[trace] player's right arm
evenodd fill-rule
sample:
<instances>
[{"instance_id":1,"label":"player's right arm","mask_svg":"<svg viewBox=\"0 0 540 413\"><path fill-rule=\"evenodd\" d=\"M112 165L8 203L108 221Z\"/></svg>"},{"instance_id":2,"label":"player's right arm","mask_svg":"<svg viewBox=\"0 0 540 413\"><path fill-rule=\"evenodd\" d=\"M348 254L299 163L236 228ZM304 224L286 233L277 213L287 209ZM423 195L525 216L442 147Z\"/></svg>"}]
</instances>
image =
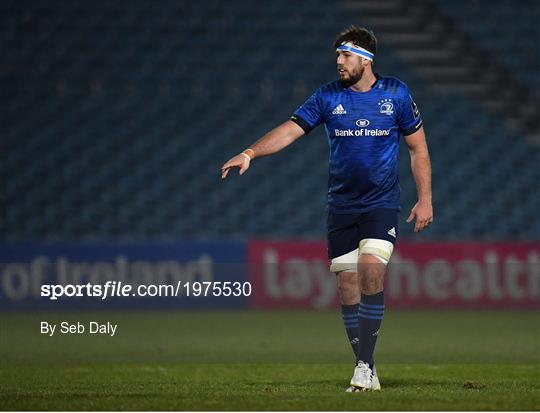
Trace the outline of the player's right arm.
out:
<instances>
[{"instance_id":1,"label":"player's right arm","mask_svg":"<svg viewBox=\"0 0 540 413\"><path fill-rule=\"evenodd\" d=\"M239 173L241 176L249 167L252 159L273 154L283 149L305 134L305 130L293 121L288 120L267 133L248 148L225 163L221 169L223 180L227 177L229 170L236 167L240 168Z\"/></svg>"}]
</instances>

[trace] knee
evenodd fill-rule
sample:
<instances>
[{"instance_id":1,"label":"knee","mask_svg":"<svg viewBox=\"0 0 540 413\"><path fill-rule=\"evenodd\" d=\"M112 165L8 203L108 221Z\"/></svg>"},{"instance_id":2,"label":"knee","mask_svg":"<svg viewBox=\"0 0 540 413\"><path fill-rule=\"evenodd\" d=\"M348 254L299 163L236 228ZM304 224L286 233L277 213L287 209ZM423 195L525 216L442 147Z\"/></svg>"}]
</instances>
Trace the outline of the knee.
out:
<instances>
[{"instance_id":1,"label":"knee","mask_svg":"<svg viewBox=\"0 0 540 413\"><path fill-rule=\"evenodd\" d=\"M342 303L345 304L354 304L359 302L360 292L358 282L358 277L356 272L339 272L337 280L338 293Z\"/></svg>"},{"instance_id":2,"label":"knee","mask_svg":"<svg viewBox=\"0 0 540 413\"><path fill-rule=\"evenodd\" d=\"M376 257L368 255L362 255L360 261L359 269L360 271L359 276L361 293L370 295L378 293L383 290L384 281L384 277L386 270L386 265L380 262L380 260Z\"/></svg>"},{"instance_id":3,"label":"knee","mask_svg":"<svg viewBox=\"0 0 540 413\"><path fill-rule=\"evenodd\" d=\"M357 278L358 278L356 273L348 272L341 272L338 276L338 290L340 294L346 294L350 292L358 289L358 282Z\"/></svg>"},{"instance_id":4,"label":"knee","mask_svg":"<svg viewBox=\"0 0 540 413\"><path fill-rule=\"evenodd\" d=\"M372 295L380 292L383 291L383 279L381 278L371 278L363 277L361 283L360 287L362 295L363 294Z\"/></svg>"}]
</instances>

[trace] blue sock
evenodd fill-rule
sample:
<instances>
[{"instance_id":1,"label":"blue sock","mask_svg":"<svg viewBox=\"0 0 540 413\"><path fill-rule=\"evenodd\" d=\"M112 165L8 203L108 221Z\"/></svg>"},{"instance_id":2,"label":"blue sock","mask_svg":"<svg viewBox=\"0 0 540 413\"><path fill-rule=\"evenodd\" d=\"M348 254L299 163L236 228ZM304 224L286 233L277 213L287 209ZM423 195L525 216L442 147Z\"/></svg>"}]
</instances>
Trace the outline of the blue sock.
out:
<instances>
[{"instance_id":1,"label":"blue sock","mask_svg":"<svg viewBox=\"0 0 540 413\"><path fill-rule=\"evenodd\" d=\"M361 302L359 306L359 339L360 341L357 355L357 359L369 364L373 371L374 359L374 351L384 312L384 295L382 291L373 295L361 294Z\"/></svg>"},{"instance_id":2,"label":"blue sock","mask_svg":"<svg viewBox=\"0 0 540 413\"><path fill-rule=\"evenodd\" d=\"M341 308L342 316L347 335L353 351L355 358L356 358L358 353L359 333L359 320L358 318L359 304L354 304L352 305L342 305Z\"/></svg>"}]
</instances>

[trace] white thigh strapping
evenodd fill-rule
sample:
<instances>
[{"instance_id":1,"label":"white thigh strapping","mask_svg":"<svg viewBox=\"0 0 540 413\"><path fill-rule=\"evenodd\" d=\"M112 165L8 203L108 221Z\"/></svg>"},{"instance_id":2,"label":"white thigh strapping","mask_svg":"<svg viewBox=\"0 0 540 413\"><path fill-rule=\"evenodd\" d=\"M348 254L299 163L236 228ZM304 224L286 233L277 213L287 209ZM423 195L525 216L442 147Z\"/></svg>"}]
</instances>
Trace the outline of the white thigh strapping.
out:
<instances>
[{"instance_id":1,"label":"white thigh strapping","mask_svg":"<svg viewBox=\"0 0 540 413\"><path fill-rule=\"evenodd\" d=\"M368 238L363 240L359 244L359 254L367 254L372 255L376 257L385 264L388 264L392 254L394 246L391 242L384 240L378 239Z\"/></svg>"},{"instance_id":2,"label":"white thigh strapping","mask_svg":"<svg viewBox=\"0 0 540 413\"><path fill-rule=\"evenodd\" d=\"M338 257L331 259L330 271L336 273L344 271L357 272L357 265L359 250L358 248Z\"/></svg>"}]
</instances>

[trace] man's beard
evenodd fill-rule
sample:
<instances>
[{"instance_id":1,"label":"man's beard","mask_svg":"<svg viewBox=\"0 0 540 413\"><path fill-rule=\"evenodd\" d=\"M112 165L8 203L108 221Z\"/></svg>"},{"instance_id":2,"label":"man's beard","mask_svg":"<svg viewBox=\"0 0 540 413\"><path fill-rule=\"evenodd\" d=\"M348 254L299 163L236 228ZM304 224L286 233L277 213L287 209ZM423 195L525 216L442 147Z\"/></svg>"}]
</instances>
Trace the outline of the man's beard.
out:
<instances>
[{"instance_id":1,"label":"man's beard","mask_svg":"<svg viewBox=\"0 0 540 413\"><path fill-rule=\"evenodd\" d=\"M364 72L364 68L360 67L358 70L351 74L349 78L347 79L340 79L341 83L343 87L347 88L353 85L359 81L362 77Z\"/></svg>"}]
</instances>

